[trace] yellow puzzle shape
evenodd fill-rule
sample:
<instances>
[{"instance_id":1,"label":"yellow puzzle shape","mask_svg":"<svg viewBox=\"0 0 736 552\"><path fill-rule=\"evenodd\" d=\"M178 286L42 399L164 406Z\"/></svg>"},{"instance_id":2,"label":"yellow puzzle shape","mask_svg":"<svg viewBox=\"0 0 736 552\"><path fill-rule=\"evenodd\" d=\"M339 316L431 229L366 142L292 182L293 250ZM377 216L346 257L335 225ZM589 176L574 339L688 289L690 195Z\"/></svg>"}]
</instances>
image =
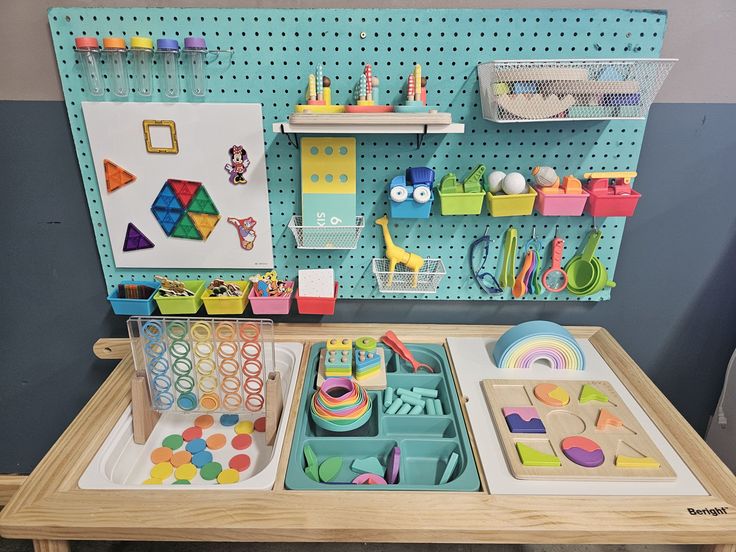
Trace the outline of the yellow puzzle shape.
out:
<instances>
[{"instance_id":1,"label":"yellow puzzle shape","mask_svg":"<svg viewBox=\"0 0 736 552\"><path fill-rule=\"evenodd\" d=\"M301 140L301 173L302 193L307 194L356 194L356 139L351 137L308 137Z\"/></svg>"},{"instance_id":2,"label":"yellow puzzle shape","mask_svg":"<svg viewBox=\"0 0 736 552\"><path fill-rule=\"evenodd\" d=\"M660 463L652 457L633 457L617 455L615 461L615 466L623 468L660 468Z\"/></svg>"}]
</instances>

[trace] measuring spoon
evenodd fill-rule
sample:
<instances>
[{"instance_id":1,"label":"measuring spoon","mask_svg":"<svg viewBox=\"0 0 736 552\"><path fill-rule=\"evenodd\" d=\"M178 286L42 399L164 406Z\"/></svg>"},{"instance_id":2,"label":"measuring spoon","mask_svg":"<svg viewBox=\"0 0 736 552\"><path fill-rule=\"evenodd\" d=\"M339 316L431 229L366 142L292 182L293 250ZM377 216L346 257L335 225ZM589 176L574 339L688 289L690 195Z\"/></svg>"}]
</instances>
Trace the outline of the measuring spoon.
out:
<instances>
[{"instance_id":1,"label":"measuring spoon","mask_svg":"<svg viewBox=\"0 0 736 552\"><path fill-rule=\"evenodd\" d=\"M527 286L525 282L525 277L531 266L532 262L533 253L530 249L526 255L522 266L512 288L512 295L516 298L522 297L527 291Z\"/></svg>"},{"instance_id":2,"label":"measuring spoon","mask_svg":"<svg viewBox=\"0 0 736 552\"><path fill-rule=\"evenodd\" d=\"M565 268L568 278L568 288L572 293L581 294L586 294L595 283L599 275L599 264L591 262L602 234L599 230L595 230L590 233L582 254L574 256L567 264Z\"/></svg>"}]
</instances>

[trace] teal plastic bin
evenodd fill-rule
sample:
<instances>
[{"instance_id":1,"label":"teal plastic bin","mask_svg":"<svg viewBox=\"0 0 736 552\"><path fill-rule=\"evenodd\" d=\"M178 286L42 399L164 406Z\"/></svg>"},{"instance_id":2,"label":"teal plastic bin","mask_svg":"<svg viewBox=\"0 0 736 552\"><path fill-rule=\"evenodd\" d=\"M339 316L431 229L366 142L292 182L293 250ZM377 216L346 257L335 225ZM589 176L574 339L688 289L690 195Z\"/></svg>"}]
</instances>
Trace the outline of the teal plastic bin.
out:
<instances>
[{"instance_id":1,"label":"teal plastic bin","mask_svg":"<svg viewBox=\"0 0 736 552\"><path fill-rule=\"evenodd\" d=\"M384 391L368 391L374 406L371 416L363 426L352 431L341 433L330 432L316 425L309 412L309 406L316 389L316 379L320 350L326 346L324 342L311 346L306 381L301 394L294 439L292 443L285 481L287 489L300 490L405 491L480 491L480 481L446 353L442 346L425 344L407 345L417 359L433 367L434 373L413 373L411 366L384 347L388 385L394 389L418 387L435 390L442 405L443 415L385 415L383 405ZM359 475L351 470L353 460L374 457L386 467L391 452L397 445L401 451L398 483L390 485L356 485L350 482ZM304 454L304 445L309 445L320 463L331 457L342 457L342 467L333 481L327 483L314 481L305 474L306 460ZM439 482L453 453L458 454L458 462L448 482L440 486Z\"/></svg>"}]
</instances>

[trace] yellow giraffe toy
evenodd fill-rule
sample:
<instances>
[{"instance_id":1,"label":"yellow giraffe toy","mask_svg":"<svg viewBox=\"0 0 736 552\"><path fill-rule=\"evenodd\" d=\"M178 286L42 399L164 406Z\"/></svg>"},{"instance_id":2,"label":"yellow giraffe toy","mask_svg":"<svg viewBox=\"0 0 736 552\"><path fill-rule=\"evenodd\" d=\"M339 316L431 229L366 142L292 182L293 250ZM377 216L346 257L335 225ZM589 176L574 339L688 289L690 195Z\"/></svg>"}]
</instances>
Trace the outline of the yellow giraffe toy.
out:
<instances>
[{"instance_id":1,"label":"yellow giraffe toy","mask_svg":"<svg viewBox=\"0 0 736 552\"><path fill-rule=\"evenodd\" d=\"M388 217L385 214L374 222L382 227L383 234L385 245L386 256L389 261L389 278L388 285L391 286L392 284L395 267L399 263L405 265L408 269L414 273L412 287L417 288L418 271L423 267L425 261L423 258L400 247L394 244L388 229Z\"/></svg>"}]
</instances>

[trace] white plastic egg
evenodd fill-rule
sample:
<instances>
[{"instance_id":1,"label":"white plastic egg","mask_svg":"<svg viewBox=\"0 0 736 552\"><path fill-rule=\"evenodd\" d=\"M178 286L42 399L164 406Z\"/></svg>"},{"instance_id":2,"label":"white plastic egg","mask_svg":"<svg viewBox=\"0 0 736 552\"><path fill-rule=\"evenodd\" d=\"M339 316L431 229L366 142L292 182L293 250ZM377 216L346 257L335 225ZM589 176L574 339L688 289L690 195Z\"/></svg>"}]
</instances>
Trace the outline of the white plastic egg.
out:
<instances>
[{"instance_id":1,"label":"white plastic egg","mask_svg":"<svg viewBox=\"0 0 736 552\"><path fill-rule=\"evenodd\" d=\"M512 172L505 176L502 182L502 190L508 195L521 194L527 192L527 187L526 180L523 175L517 172Z\"/></svg>"},{"instance_id":2,"label":"white plastic egg","mask_svg":"<svg viewBox=\"0 0 736 552\"><path fill-rule=\"evenodd\" d=\"M496 194L501 190L501 186L502 182L506 175L506 173L499 171L494 171L489 173L487 179L488 189L491 193Z\"/></svg>"}]
</instances>

